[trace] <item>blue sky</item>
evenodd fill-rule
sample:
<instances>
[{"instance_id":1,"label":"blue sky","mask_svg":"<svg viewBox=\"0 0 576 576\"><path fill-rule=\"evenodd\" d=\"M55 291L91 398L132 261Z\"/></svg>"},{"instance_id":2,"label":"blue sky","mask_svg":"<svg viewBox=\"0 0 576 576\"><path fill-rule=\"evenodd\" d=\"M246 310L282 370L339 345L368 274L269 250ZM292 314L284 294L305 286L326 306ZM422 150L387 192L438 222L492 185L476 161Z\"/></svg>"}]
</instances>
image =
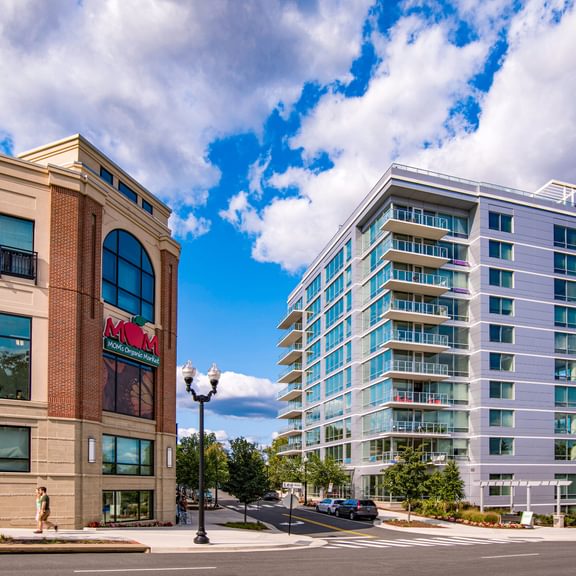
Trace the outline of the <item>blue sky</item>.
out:
<instances>
[{"instance_id":1,"label":"blue sky","mask_svg":"<svg viewBox=\"0 0 576 576\"><path fill-rule=\"evenodd\" d=\"M264 445L283 422L275 420L278 367L277 324L285 312L286 299L303 270L392 162L535 191L552 178L576 183L576 104L576 15L572 1L440 0L213 0L204 3L175 0L0 0L0 78L0 150L11 155L79 131L174 209L171 225L181 245L178 364L190 358L200 371L199 386L213 360L224 370L218 395L209 406L205 424L223 439L242 435ZM179 380L178 423L183 434L197 426L197 412Z\"/></svg>"}]
</instances>

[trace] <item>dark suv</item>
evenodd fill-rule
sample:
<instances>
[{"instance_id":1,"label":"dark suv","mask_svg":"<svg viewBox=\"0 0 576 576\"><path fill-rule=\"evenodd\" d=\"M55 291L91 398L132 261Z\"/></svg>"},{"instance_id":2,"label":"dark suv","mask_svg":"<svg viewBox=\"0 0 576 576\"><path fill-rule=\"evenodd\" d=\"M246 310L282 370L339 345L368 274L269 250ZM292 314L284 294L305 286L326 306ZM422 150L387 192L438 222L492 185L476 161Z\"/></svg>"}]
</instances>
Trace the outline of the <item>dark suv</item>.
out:
<instances>
[{"instance_id":1,"label":"dark suv","mask_svg":"<svg viewBox=\"0 0 576 576\"><path fill-rule=\"evenodd\" d=\"M357 499L347 499L338 506L335 511L335 515L338 517L347 517L352 520L363 518L367 518L374 521L378 516L378 510L373 500Z\"/></svg>"}]
</instances>

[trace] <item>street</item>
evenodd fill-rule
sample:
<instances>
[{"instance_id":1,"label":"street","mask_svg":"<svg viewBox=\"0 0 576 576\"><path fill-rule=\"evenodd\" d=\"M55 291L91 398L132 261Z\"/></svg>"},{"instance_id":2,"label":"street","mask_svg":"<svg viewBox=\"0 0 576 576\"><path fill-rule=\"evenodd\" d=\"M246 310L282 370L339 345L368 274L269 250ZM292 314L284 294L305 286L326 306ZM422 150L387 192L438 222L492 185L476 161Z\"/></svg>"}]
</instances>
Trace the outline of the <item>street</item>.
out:
<instances>
[{"instance_id":1,"label":"street","mask_svg":"<svg viewBox=\"0 0 576 576\"><path fill-rule=\"evenodd\" d=\"M331 576L347 576L360 573L364 576L378 576L401 573L406 576L458 576L465 570L467 576L481 576L501 572L509 576L547 576L551 574L569 574L573 572L574 557L573 542L541 542L536 544L520 543L443 547L335 549L325 547L306 550L279 550L266 552L244 553L145 554L86 554L2 556L1 561L1 576L64 576L85 575L172 573L217 576L285 576L289 574L316 576L330 571Z\"/></svg>"}]
</instances>

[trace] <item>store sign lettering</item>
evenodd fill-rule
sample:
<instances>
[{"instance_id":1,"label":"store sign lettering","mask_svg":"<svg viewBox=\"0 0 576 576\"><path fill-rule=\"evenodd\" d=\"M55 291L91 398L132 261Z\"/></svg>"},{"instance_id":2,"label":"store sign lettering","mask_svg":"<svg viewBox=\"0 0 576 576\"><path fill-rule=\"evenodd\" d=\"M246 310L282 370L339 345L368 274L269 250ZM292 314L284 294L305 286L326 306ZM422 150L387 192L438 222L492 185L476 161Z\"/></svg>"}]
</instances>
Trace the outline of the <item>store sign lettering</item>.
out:
<instances>
[{"instance_id":1,"label":"store sign lettering","mask_svg":"<svg viewBox=\"0 0 576 576\"><path fill-rule=\"evenodd\" d=\"M140 316L136 316L129 322L121 320L116 322L113 318L107 317L104 332L104 349L153 366L160 366L160 359L158 349L158 341L157 336L150 337L141 327L146 321Z\"/></svg>"}]
</instances>

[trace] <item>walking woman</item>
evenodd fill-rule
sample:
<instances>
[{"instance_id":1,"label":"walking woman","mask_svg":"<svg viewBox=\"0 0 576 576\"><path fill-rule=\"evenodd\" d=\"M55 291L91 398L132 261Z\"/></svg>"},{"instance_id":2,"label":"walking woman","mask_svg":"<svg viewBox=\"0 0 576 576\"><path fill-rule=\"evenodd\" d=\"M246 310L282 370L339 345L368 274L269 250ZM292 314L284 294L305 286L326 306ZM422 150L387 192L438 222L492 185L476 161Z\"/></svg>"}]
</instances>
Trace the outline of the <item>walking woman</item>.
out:
<instances>
[{"instance_id":1,"label":"walking woman","mask_svg":"<svg viewBox=\"0 0 576 576\"><path fill-rule=\"evenodd\" d=\"M46 487L40 487L37 491L39 498L40 507L37 516L37 530L33 533L42 533L44 525L46 525L47 529L52 528L57 532L58 530L58 526L48 520L50 513L50 498L47 494L47 490Z\"/></svg>"}]
</instances>

